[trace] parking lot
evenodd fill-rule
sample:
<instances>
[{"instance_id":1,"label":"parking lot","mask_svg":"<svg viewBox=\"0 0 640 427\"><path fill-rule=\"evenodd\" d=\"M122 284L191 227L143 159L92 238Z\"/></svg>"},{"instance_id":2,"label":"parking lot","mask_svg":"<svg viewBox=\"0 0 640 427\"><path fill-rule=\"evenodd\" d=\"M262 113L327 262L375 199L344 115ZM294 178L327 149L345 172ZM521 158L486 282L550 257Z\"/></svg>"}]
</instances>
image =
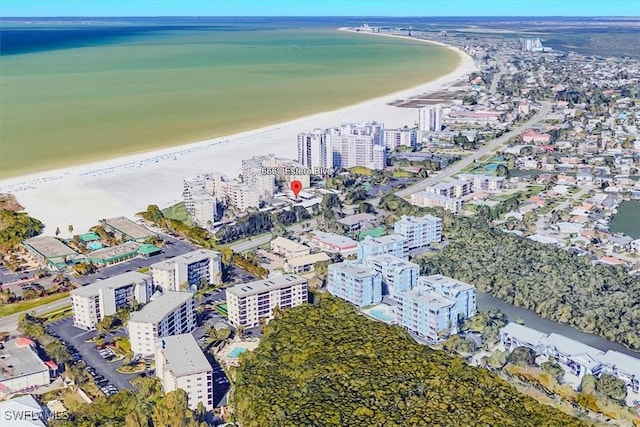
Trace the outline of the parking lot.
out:
<instances>
[{"instance_id":1,"label":"parking lot","mask_svg":"<svg viewBox=\"0 0 640 427\"><path fill-rule=\"evenodd\" d=\"M80 357L75 359L83 360L88 369L90 367L94 369L97 377L98 382L101 380L100 375L108 383L120 389L134 389L134 387L128 382L137 375L127 375L119 373L115 370L123 363L121 361L109 362L97 351L95 342L84 342L93 337L99 332L95 331L86 331L75 327L71 318L65 318L47 325L47 331L54 337L58 336L60 340L67 344L67 348L71 347L70 352L79 354ZM107 342L113 337L107 334Z\"/></svg>"}]
</instances>

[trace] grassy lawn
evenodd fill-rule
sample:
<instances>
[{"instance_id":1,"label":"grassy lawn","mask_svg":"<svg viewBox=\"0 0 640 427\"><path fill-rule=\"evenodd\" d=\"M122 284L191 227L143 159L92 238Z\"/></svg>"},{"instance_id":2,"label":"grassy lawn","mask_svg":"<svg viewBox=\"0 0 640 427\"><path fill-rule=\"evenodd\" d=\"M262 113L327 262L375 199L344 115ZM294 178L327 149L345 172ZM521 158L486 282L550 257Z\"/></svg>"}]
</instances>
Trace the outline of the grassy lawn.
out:
<instances>
[{"instance_id":1,"label":"grassy lawn","mask_svg":"<svg viewBox=\"0 0 640 427\"><path fill-rule=\"evenodd\" d=\"M37 316L44 319L45 319L45 323L53 322L63 318L68 317L72 315L72 309L71 305Z\"/></svg>"},{"instance_id":2,"label":"grassy lawn","mask_svg":"<svg viewBox=\"0 0 640 427\"><path fill-rule=\"evenodd\" d=\"M0 317L8 316L24 311L28 311L43 305L56 301L63 299L69 296L69 292L64 292L39 298L32 300L23 301L16 303L9 304L0 306Z\"/></svg>"},{"instance_id":3,"label":"grassy lawn","mask_svg":"<svg viewBox=\"0 0 640 427\"><path fill-rule=\"evenodd\" d=\"M539 209L538 213L541 214L545 215L551 212L557 206L563 202L563 200L556 200L551 202L545 206Z\"/></svg>"},{"instance_id":4,"label":"grassy lawn","mask_svg":"<svg viewBox=\"0 0 640 427\"><path fill-rule=\"evenodd\" d=\"M188 225L193 225L190 218L186 211L184 201L163 210L162 211L163 215L168 218L180 221Z\"/></svg>"}]
</instances>

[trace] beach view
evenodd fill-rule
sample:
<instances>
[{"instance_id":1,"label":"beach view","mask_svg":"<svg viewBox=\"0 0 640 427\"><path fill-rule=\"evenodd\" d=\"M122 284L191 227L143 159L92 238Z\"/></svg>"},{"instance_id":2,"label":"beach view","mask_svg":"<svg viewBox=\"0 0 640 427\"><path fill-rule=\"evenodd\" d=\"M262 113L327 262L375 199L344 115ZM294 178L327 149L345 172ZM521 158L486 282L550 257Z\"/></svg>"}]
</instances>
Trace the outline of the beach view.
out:
<instances>
[{"instance_id":1,"label":"beach view","mask_svg":"<svg viewBox=\"0 0 640 427\"><path fill-rule=\"evenodd\" d=\"M536 1L446 0L415 1L165 0L1 0L0 27L0 425L54 427L250 427L487 426L640 427L640 49L637 44L640 15L628 0L602 2L554 1L551 9Z\"/></svg>"},{"instance_id":2,"label":"beach view","mask_svg":"<svg viewBox=\"0 0 640 427\"><path fill-rule=\"evenodd\" d=\"M0 137L3 141L0 178L192 142L256 128L310 114L337 108L427 82L454 69L461 59L448 49L414 41L376 37L361 37L320 26L313 20L301 20L302 29L284 28L271 24L204 19L188 25L160 24L147 20L132 23L128 20L94 23L16 23L2 30L15 38L4 42L3 54L0 58L2 95L0 109ZM30 34L30 45L10 32L41 32L59 38L58 43L44 43L41 36Z\"/></svg>"}]
</instances>

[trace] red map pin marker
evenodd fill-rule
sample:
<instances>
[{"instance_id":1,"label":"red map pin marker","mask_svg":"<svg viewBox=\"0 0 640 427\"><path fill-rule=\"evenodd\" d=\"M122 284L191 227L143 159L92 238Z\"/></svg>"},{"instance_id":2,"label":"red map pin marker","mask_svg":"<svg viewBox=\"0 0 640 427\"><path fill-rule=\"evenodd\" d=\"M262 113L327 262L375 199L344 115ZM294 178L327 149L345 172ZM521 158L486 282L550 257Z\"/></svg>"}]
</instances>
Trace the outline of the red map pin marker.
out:
<instances>
[{"instance_id":1,"label":"red map pin marker","mask_svg":"<svg viewBox=\"0 0 640 427\"><path fill-rule=\"evenodd\" d=\"M293 192L295 197L296 197L297 199L298 195L302 189L302 184L300 181L296 180L295 180L291 182L290 187Z\"/></svg>"}]
</instances>

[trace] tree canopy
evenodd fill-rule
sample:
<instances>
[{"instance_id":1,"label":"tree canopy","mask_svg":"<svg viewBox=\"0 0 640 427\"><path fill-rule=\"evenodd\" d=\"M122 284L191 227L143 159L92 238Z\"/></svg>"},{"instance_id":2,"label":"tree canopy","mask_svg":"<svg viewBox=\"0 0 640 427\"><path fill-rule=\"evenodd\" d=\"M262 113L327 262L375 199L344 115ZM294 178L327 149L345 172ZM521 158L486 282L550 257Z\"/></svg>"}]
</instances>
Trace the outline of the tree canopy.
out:
<instances>
[{"instance_id":1,"label":"tree canopy","mask_svg":"<svg viewBox=\"0 0 640 427\"><path fill-rule=\"evenodd\" d=\"M361 317L352 306L328 295L318 295L316 304L297 307L286 311L267 325L258 350L241 355L234 393L235 412L244 427L295 426L419 426L442 425L532 426L581 426L581 422L523 395L494 374L482 369L468 366L462 360L418 344L404 330Z\"/></svg>"}]
</instances>

